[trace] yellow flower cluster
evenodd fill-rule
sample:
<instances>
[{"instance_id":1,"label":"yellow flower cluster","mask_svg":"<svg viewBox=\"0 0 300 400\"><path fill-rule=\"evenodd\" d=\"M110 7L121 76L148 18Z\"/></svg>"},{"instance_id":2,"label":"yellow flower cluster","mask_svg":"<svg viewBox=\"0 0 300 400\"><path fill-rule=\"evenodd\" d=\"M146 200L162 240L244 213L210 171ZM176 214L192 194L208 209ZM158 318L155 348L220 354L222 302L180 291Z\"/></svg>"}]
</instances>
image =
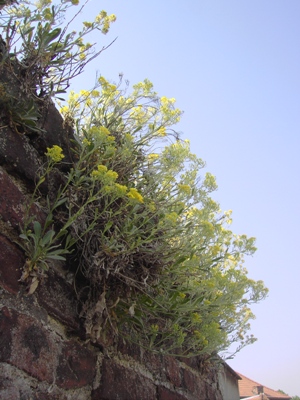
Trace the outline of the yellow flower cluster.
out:
<instances>
[{"instance_id":1,"label":"yellow flower cluster","mask_svg":"<svg viewBox=\"0 0 300 400\"><path fill-rule=\"evenodd\" d=\"M157 133L158 135L163 137L167 136L166 129L165 127L160 127L162 128L158 129Z\"/></svg>"},{"instance_id":2,"label":"yellow flower cluster","mask_svg":"<svg viewBox=\"0 0 300 400\"><path fill-rule=\"evenodd\" d=\"M202 320L199 314L200 313L192 313L192 318L193 322L198 323L200 323Z\"/></svg>"},{"instance_id":3,"label":"yellow flower cluster","mask_svg":"<svg viewBox=\"0 0 300 400\"><path fill-rule=\"evenodd\" d=\"M180 191L188 195L192 194L191 193L191 187L189 185L183 184L178 184L178 187L179 191Z\"/></svg>"},{"instance_id":4,"label":"yellow flower cluster","mask_svg":"<svg viewBox=\"0 0 300 400\"><path fill-rule=\"evenodd\" d=\"M202 227L204 228L207 235L210 235L214 233L214 227L212 223L208 221L202 221Z\"/></svg>"},{"instance_id":5,"label":"yellow flower cluster","mask_svg":"<svg viewBox=\"0 0 300 400\"><path fill-rule=\"evenodd\" d=\"M154 335L155 334L159 331L159 327L156 323L155 326L153 323L151 326L151 331Z\"/></svg>"},{"instance_id":6,"label":"yellow flower cluster","mask_svg":"<svg viewBox=\"0 0 300 400\"><path fill-rule=\"evenodd\" d=\"M147 79L146 79L142 82L140 82L134 85L133 84L134 92L133 94L136 95L140 94L147 95L150 93L153 88L153 84Z\"/></svg>"},{"instance_id":7,"label":"yellow flower cluster","mask_svg":"<svg viewBox=\"0 0 300 400\"><path fill-rule=\"evenodd\" d=\"M91 96L95 98L95 97L99 97L100 96L100 92L97 90L92 90L91 92Z\"/></svg>"},{"instance_id":8,"label":"yellow flower cluster","mask_svg":"<svg viewBox=\"0 0 300 400\"><path fill-rule=\"evenodd\" d=\"M135 120L137 124L143 125L146 121L148 118L147 112L144 109L142 105L138 105L137 107L133 107L131 110L130 115L131 118Z\"/></svg>"},{"instance_id":9,"label":"yellow flower cluster","mask_svg":"<svg viewBox=\"0 0 300 400\"><path fill-rule=\"evenodd\" d=\"M127 190L127 187L124 185L120 185L122 184L115 183L114 187L116 194L120 197L121 197L126 194Z\"/></svg>"},{"instance_id":10,"label":"yellow flower cluster","mask_svg":"<svg viewBox=\"0 0 300 400\"><path fill-rule=\"evenodd\" d=\"M97 147L104 146L105 146L106 150L109 150L108 147L110 148L111 146L115 141L115 137L111 135L109 131L106 127L102 126L98 127L94 126L89 129L88 134L88 140L93 142ZM114 154L114 152L115 148L113 146L108 153L113 153L110 155ZM104 157L108 158L108 154Z\"/></svg>"},{"instance_id":11,"label":"yellow flower cluster","mask_svg":"<svg viewBox=\"0 0 300 400\"><path fill-rule=\"evenodd\" d=\"M117 86L113 84L110 84L105 78L101 76L98 80L99 84L101 85L102 91L102 95L106 97L111 97L112 95L116 96L120 92L117 90Z\"/></svg>"},{"instance_id":12,"label":"yellow flower cluster","mask_svg":"<svg viewBox=\"0 0 300 400\"><path fill-rule=\"evenodd\" d=\"M59 146L55 145L51 148L47 148L46 156L50 158L51 160L52 161L56 163L57 162L59 162L65 157L62 152L62 148Z\"/></svg>"},{"instance_id":13,"label":"yellow flower cluster","mask_svg":"<svg viewBox=\"0 0 300 400\"><path fill-rule=\"evenodd\" d=\"M97 166L97 170L92 171L91 176L91 177L95 179L100 180L108 184L114 183L118 177L118 173L112 170L108 170L106 166L101 164Z\"/></svg>"},{"instance_id":14,"label":"yellow flower cluster","mask_svg":"<svg viewBox=\"0 0 300 400\"><path fill-rule=\"evenodd\" d=\"M148 209L152 212L155 212L156 210L156 206L154 202L150 202L148 205Z\"/></svg>"},{"instance_id":15,"label":"yellow flower cluster","mask_svg":"<svg viewBox=\"0 0 300 400\"><path fill-rule=\"evenodd\" d=\"M177 223L178 215L176 212L172 212L170 213L165 215L165 221L171 223L173 225L175 225Z\"/></svg>"},{"instance_id":16,"label":"yellow flower cluster","mask_svg":"<svg viewBox=\"0 0 300 400\"><path fill-rule=\"evenodd\" d=\"M138 189L132 188L131 188L127 194L127 196L131 199L138 201L139 203L143 203L144 202L143 197L137 190Z\"/></svg>"},{"instance_id":17,"label":"yellow flower cluster","mask_svg":"<svg viewBox=\"0 0 300 400\"><path fill-rule=\"evenodd\" d=\"M195 335L197 339L202 341L202 345L205 346L209 345L208 344L208 341L204 335L198 330L194 330L193 333Z\"/></svg>"},{"instance_id":18,"label":"yellow flower cluster","mask_svg":"<svg viewBox=\"0 0 300 400\"><path fill-rule=\"evenodd\" d=\"M168 98L164 96L160 98L161 104L161 108L160 110L164 117L164 121L171 124L176 123L178 123L180 120L181 111L177 108L174 107L174 103L176 102L175 98L172 98L168 99Z\"/></svg>"},{"instance_id":19,"label":"yellow flower cluster","mask_svg":"<svg viewBox=\"0 0 300 400\"><path fill-rule=\"evenodd\" d=\"M126 133L125 136L125 140L130 143L132 143L134 141L134 137L129 133Z\"/></svg>"},{"instance_id":20,"label":"yellow flower cluster","mask_svg":"<svg viewBox=\"0 0 300 400\"><path fill-rule=\"evenodd\" d=\"M93 27L93 23L92 22L84 21L83 24L86 29L89 29Z\"/></svg>"},{"instance_id":21,"label":"yellow flower cluster","mask_svg":"<svg viewBox=\"0 0 300 400\"><path fill-rule=\"evenodd\" d=\"M87 147L91 145L92 142L86 138L85 137L82 141L83 145Z\"/></svg>"},{"instance_id":22,"label":"yellow flower cluster","mask_svg":"<svg viewBox=\"0 0 300 400\"><path fill-rule=\"evenodd\" d=\"M35 5L38 10L42 10L45 6L46 7L52 3L52 0L39 0L37 1L36 1Z\"/></svg>"},{"instance_id":23,"label":"yellow flower cluster","mask_svg":"<svg viewBox=\"0 0 300 400\"><path fill-rule=\"evenodd\" d=\"M66 106L61 107L60 109L60 113L64 115L66 115L69 111L69 107L65 105Z\"/></svg>"},{"instance_id":24,"label":"yellow flower cluster","mask_svg":"<svg viewBox=\"0 0 300 400\"><path fill-rule=\"evenodd\" d=\"M96 16L95 21L95 22L99 27L102 26L101 31L102 33L106 34L108 31L111 23L115 22L116 20L116 16L113 14L112 14L108 16L106 11L103 10Z\"/></svg>"},{"instance_id":25,"label":"yellow flower cluster","mask_svg":"<svg viewBox=\"0 0 300 400\"><path fill-rule=\"evenodd\" d=\"M151 163L152 162L158 159L159 157L160 156L156 153L152 153L148 155L148 159Z\"/></svg>"},{"instance_id":26,"label":"yellow flower cluster","mask_svg":"<svg viewBox=\"0 0 300 400\"><path fill-rule=\"evenodd\" d=\"M53 17L51 10L48 6L47 8L46 8L42 11L43 19L47 21L51 21Z\"/></svg>"}]
</instances>

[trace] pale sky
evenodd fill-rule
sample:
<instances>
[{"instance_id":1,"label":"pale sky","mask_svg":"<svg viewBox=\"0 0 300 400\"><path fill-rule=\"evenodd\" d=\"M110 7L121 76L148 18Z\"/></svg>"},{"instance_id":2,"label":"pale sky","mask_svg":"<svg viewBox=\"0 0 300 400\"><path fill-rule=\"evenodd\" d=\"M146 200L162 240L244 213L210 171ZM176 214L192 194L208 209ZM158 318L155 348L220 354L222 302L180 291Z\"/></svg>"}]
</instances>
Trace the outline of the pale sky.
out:
<instances>
[{"instance_id":1,"label":"pale sky","mask_svg":"<svg viewBox=\"0 0 300 400\"><path fill-rule=\"evenodd\" d=\"M246 262L250 277L263 280L270 291L268 299L252 308L257 318L252 324L252 333L258 338L258 342L241 351L229 364L235 370L258 382L275 390L281 389L291 395L300 395L300 341L299 337L300 319L299 304L300 270L298 250L300 235L300 186L299 182L300 160L300 0L187 0L183 1L91 0L80 19L91 20L102 9L117 15L117 20L106 37L100 34L94 37L100 48L118 37L115 43L87 68L74 85L75 90L90 89L93 85L97 71L111 81L118 81L119 72L133 84L148 77L159 95L177 98L177 106L185 112L179 127L184 139L190 139L192 151L207 162L207 170L216 176L219 188L214 197L224 210L233 209L233 228L234 233L243 233L257 238L258 253Z\"/></svg>"}]
</instances>

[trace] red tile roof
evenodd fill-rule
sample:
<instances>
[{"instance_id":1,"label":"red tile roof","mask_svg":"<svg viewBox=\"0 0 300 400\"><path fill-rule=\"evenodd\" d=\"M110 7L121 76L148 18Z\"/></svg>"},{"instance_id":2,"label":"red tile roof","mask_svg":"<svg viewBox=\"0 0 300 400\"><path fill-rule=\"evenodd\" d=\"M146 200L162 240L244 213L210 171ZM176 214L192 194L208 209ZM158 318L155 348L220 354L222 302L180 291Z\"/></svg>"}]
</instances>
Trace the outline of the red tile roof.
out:
<instances>
[{"instance_id":1,"label":"red tile roof","mask_svg":"<svg viewBox=\"0 0 300 400\"><path fill-rule=\"evenodd\" d=\"M271 400L291 400L291 396L285 395L277 391L271 389L261 384L250 379L239 373L238 374L241 378L242 379L238 381L240 397L241 399L254 396L258 394L257 387L259 386L263 387L263 393Z\"/></svg>"},{"instance_id":2,"label":"red tile roof","mask_svg":"<svg viewBox=\"0 0 300 400\"><path fill-rule=\"evenodd\" d=\"M253 396L245 398L243 399L245 400L269 400L271 399L264 394L258 394L260 395L256 395L252 397Z\"/></svg>"}]
</instances>

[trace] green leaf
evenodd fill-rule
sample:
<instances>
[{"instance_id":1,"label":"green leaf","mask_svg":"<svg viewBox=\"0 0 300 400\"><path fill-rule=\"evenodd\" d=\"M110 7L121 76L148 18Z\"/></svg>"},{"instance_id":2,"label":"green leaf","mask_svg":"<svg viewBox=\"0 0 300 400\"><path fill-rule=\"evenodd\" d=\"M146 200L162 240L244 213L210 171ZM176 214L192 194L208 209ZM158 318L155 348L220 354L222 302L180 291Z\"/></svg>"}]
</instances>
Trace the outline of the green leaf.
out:
<instances>
[{"instance_id":1,"label":"green leaf","mask_svg":"<svg viewBox=\"0 0 300 400\"><path fill-rule=\"evenodd\" d=\"M36 220L33 224L33 226L34 232L37 237L40 237L41 235L41 224L37 221Z\"/></svg>"},{"instance_id":2,"label":"green leaf","mask_svg":"<svg viewBox=\"0 0 300 400\"><path fill-rule=\"evenodd\" d=\"M51 244L52 241L55 234L55 231L51 230L49 230L44 236L41 241L41 246L46 246L47 244Z\"/></svg>"},{"instance_id":3,"label":"green leaf","mask_svg":"<svg viewBox=\"0 0 300 400\"><path fill-rule=\"evenodd\" d=\"M57 28L53 30L54 31L48 33L44 41L44 44L47 45L52 41L56 39L60 34L61 32L61 28Z\"/></svg>"},{"instance_id":4,"label":"green leaf","mask_svg":"<svg viewBox=\"0 0 300 400\"><path fill-rule=\"evenodd\" d=\"M173 267L174 267L180 264L190 258L186 256L181 256L183 257L179 257L173 265Z\"/></svg>"},{"instance_id":5,"label":"green leaf","mask_svg":"<svg viewBox=\"0 0 300 400\"><path fill-rule=\"evenodd\" d=\"M52 209L55 209L66 202L68 199L69 198L65 197L64 198L60 200L55 203L55 207Z\"/></svg>"},{"instance_id":6,"label":"green leaf","mask_svg":"<svg viewBox=\"0 0 300 400\"><path fill-rule=\"evenodd\" d=\"M60 260L65 261L66 259L66 258L62 256L58 255L49 255L48 253L47 258L48 259Z\"/></svg>"}]
</instances>

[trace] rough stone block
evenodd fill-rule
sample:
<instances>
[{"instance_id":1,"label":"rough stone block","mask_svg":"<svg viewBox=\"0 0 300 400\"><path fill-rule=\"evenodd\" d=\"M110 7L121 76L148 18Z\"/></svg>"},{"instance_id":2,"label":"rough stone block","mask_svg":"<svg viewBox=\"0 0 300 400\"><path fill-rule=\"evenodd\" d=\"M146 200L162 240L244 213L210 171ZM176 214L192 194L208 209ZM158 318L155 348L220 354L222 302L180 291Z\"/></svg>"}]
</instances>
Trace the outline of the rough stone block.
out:
<instances>
[{"instance_id":1,"label":"rough stone block","mask_svg":"<svg viewBox=\"0 0 300 400\"><path fill-rule=\"evenodd\" d=\"M214 385L210 384L207 384L206 387L206 400L214 399L215 400L223 400L223 397L220 391L215 388Z\"/></svg>"},{"instance_id":2,"label":"rough stone block","mask_svg":"<svg viewBox=\"0 0 300 400\"><path fill-rule=\"evenodd\" d=\"M178 358L181 362L185 364L191 368L197 371L199 371L201 360L201 356L195 356L193 357L188 357L190 358L184 357L180 357Z\"/></svg>"},{"instance_id":3,"label":"rough stone block","mask_svg":"<svg viewBox=\"0 0 300 400\"><path fill-rule=\"evenodd\" d=\"M36 177L36 172L41 165L41 160L39 160L38 155L35 149L31 146L29 142L29 138L25 135L19 134L8 127L0 129L0 164L5 165L12 173L12 171L20 173L28 179L34 181Z\"/></svg>"},{"instance_id":4,"label":"rough stone block","mask_svg":"<svg viewBox=\"0 0 300 400\"><path fill-rule=\"evenodd\" d=\"M118 364L113 360L108 360L104 359L102 367L102 378L100 387L92 392L92 400L142 400L155 400L157 397L155 384L148 378L147 378L133 370Z\"/></svg>"},{"instance_id":5,"label":"rough stone block","mask_svg":"<svg viewBox=\"0 0 300 400\"><path fill-rule=\"evenodd\" d=\"M4 306L0 312L0 320L1 344L0 353L1 361L9 363L24 371L41 381L53 382L56 360L58 358L59 348L57 344L46 329L36 320L26 315L19 313Z\"/></svg>"},{"instance_id":6,"label":"rough stone block","mask_svg":"<svg viewBox=\"0 0 300 400\"><path fill-rule=\"evenodd\" d=\"M24 215L24 209L25 197L17 186L13 181L9 175L0 166L0 185L1 189L0 194L0 214L5 222L9 222L11 226L15 228L19 226L20 223L22 223Z\"/></svg>"},{"instance_id":7,"label":"rough stone block","mask_svg":"<svg viewBox=\"0 0 300 400\"><path fill-rule=\"evenodd\" d=\"M9 362L11 356L12 350L12 340L13 330L16 325L17 321L17 313L13 312L6 307L3 307L0 311L0 362Z\"/></svg>"},{"instance_id":8,"label":"rough stone block","mask_svg":"<svg viewBox=\"0 0 300 400\"><path fill-rule=\"evenodd\" d=\"M125 355L129 355L131 357L135 360L139 362L141 361L141 355L142 349L137 345L133 343L129 343L127 342L122 338L120 338L118 342L117 349L119 352Z\"/></svg>"},{"instance_id":9,"label":"rough stone block","mask_svg":"<svg viewBox=\"0 0 300 400\"><path fill-rule=\"evenodd\" d=\"M47 279L41 284L39 286L35 294L36 294L39 304L48 311L49 314L73 331L79 331L80 325L77 312L76 295L73 289L63 278L59 276L53 271L50 268L47 274Z\"/></svg>"},{"instance_id":10,"label":"rough stone block","mask_svg":"<svg viewBox=\"0 0 300 400\"><path fill-rule=\"evenodd\" d=\"M4 169L0 167L0 185L1 189L0 194L0 215L4 221L9 223L13 228L19 229L19 227L23 222L26 210L26 207L28 207L29 201L11 177L7 173ZM30 210L30 215L36 215L38 221L43 221L45 217L40 209L33 203Z\"/></svg>"},{"instance_id":11,"label":"rough stone block","mask_svg":"<svg viewBox=\"0 0 300 400\"><path fill-rule=\"evenodd\" d=\"M79 388L92 383L96 372L96 357L90 350L74 341L66 342L59 359L59 364L57 368L57 385L62 388L69 389Z\"/></svg>"},{"instance_id":12,"label":"rough stone block","mask_svg":"<svg viewBox=\"0 0 300 400\"><path fill-rule=\"evenodd\" d=\"M164 365L166 374L166 378L176 387L180 387L182 382L181 375L181 369L179 365L178 360L173 357L167 356L165 357L164 358Z\"/></svg>"},{"instance_id":13,"label":"rough stone block","mask_svg":"<svg viewBox=\"0 0 300 400\"><path fill-rule=\"evenodd\" d=\"M20 283L18 281L21 276L21 269L24 265L25 259L22 253L17 246L13 244L8 240L4 236L0 235L0 284L4 289L13 294L17 294L19 290Z\"/></svg>"},{"instance_id":14,"label":"rough stone block","mask_svg":"<svg viewBox=\"0 0 300 400\"><path fill-rule=\"evenodd\" d=\"M199 396L197 397L204 400L206 397L206 385L205 381L201 378L201 376L196 374L189 370L185 369L183 369L183 385L186 390L192 394Z\"/></svg>"},{"instance_id":15,"label":"rough stone block","mask_svg":"<svg viewBox=\"0 0 300 400\"><path fill-rule=\"evenodd\" d=\"M178 393L172 391L164 387L158 387L158 400L186 400L191 398L189 397L187 397ZM200 396L199 399L203 400ZM214 398L210 399L212 400Z\"/></svg>"},{"instance_id":16,"label":"rough stone block","mask_svg":"<svg viewBox=\"0 0 300 400\"><path fill-rule=\"evenodd\" d=\"M142 361L143 365L145 365L147 369L151 372L156 379L160 379L162 377L163 373L162 369L163 361L163 356L160 354L153 353L149 351L145 351L143 352Z\"/></svg>"},{"instance_id":17,"label":"rough stone block","mask_svg":"<svg viewBox=\"0 0 300 400\"><path fill-rule=\"evenodd\" d=\"M47 147L51 147L54 145L59 145L63 149L64 159L64 163L67 164L71 163L74 158L74 154L70 148L74 148L75 144L70 142L70 140L74 139L74 132L72 128L65 125L62 116L58 110L53 102L49 102L47 107L43 111L43 122L42 127L44 132L37 136L35 138L32 142L33 145L40 155L42 155L47 151ZM64 165L61 166L63 170Z\"/></svg>"}]
</instances>

